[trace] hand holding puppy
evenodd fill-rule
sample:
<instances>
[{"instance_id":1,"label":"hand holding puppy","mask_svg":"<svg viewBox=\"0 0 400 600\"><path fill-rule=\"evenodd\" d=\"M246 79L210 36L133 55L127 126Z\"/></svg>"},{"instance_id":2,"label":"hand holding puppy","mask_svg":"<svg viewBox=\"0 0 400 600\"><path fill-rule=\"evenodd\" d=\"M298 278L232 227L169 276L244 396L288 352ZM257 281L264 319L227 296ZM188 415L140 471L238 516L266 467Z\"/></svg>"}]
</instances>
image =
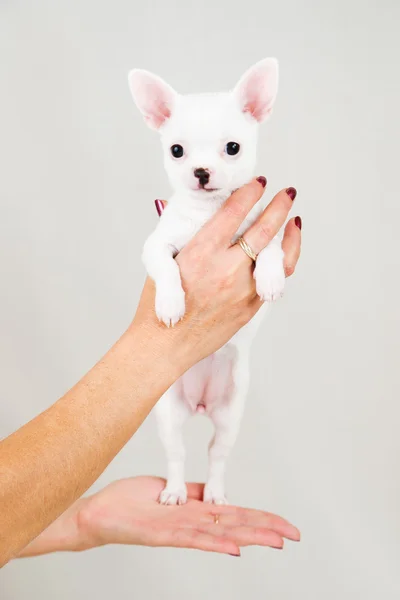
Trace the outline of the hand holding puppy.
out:
<instances>
[{"instance_id":1,"label":"hand holding puppy","mask_svg":"<svg viewBox=\"0 0 400 600\"><path fill-rule=\"evenodd\" d=\"M187 340L189 331L195 331L198 342L195 348L190 344L182 344L183 352L188 361L191 357L191 352L195 353L193 363L215 351L227 341L238 329L252 318L262 305L257 297L252 262L237 245L231 246L230 237L244 217L259 200L264 190L256 179L235 192L219 210L216 214L178 255L176 259L179 265L187 300L188 311L180 327L169 330L169 335ZM260 250L270 237L275 237L285 222L294 202L287 192L293 195L293 187L279 191L245 236L249 244ZM296 216L287 222L284 232L282 244L284 255L283 263L286 277L293 275L301 252L301 234L302 222L300 217ZM154 314L154 283L147 279L138 311L138 316L152 322L154 326L162 328ZM161 216L168 203L163 200L155 200L157 214Z\"/></svg>"}]
</instances>

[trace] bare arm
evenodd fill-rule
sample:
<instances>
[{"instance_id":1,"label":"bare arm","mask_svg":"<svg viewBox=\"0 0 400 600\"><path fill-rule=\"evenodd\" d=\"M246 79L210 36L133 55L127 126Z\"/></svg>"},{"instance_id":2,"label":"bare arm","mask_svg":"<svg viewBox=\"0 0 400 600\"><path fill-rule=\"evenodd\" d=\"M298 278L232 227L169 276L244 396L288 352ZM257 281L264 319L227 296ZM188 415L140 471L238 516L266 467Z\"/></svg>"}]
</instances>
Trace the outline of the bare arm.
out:
<instances>
[{"instance_id":1,"label":"bare arm","mask_svg":"<svg viewBox=\"0 0 400 600\"><path fill-rule=\"evenodd\" d=\"M35 537L85 492L134 433L158 399L180 373L182 362L172 363L168 357L177 356L175 332L161 332L156 328L136 324L115 345L99 363L70 391L47 410L5 440L0 445L1 482L0 487L0 565L5 562Z\"/></svg>"}]
</instances>

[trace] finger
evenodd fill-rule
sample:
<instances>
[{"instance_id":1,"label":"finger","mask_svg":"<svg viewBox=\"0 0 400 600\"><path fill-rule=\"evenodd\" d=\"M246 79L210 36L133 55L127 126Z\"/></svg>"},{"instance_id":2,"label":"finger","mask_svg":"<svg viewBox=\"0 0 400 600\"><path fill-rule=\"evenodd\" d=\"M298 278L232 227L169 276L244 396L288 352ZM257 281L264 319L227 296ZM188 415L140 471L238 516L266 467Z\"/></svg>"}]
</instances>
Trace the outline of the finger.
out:
<instances>
[{"instance_id":1,"label":"finger","mask_svg":"<svg viewBox=\"0 0 400 600\"><path fill-rule=\"evenodd\" d=\"M193 529L178 529L168 532L160 545L197 549L207 551L235 555L240 557L240 550L237 544L232 540L219 536Z\"/></svg>"},{"instance_id":2,"label":"finger","mask_svg":"<svg viewBox=\"0 0 400 600\"><path fill-rule=\"evenodd\" d=\"M266 528L258 527L250 527L242 526L240 527L232 528L228 534L229 538L233 540L238 546L248 546L253 545L266 546L279 549L282 549L284 545L284 541L279 534Z\"/></svg>"},{"instance_id":3,"label":"finger","mask_svg":"<svg viewBox=\"0 0 400 600\"><path fill-rule=\"evenodd\" d=\"M162 213L164 209L167 204L167 202L163 200L157 199L153 202L155 202L155 206L159 217Z\"/></svg>"},{"instance_id":4,"label":"finger","mask_svg":"<svg viewBox=\"0 0 400 600\"><path fill-rule=\"evenodd\" d=\"M237 230L247 215L263 195L267 180L263 177L258 177L234 192L212 218L206 224L198 234L202 239L211 240L217 244L229 244Z\"/></svg>"},{"instance_id":5,"label":"finger","mask_svg":"<svg viewBox=\"0 0 400 600\"><path fill-rule=\"evenodd\" d=\"M259 526L257 527L240 525L236 526L226 526L219 523L217 524L200 525L199 531L234 541L239 546L245 546L254 545L267 546L277 548L283 548L284 543L282 537L276 532L268 528Z\"/></svg>"},{"instance_id":6,"label":"finger","mask_svg":"<svg viewBox=\"0 0 400 600\"><path fill-rule=\"evenodd\" d=\"M251 248L257 254L268 245L271 240L276 236L283 225L292 206L293 201L296 195L294 188L288 188L281 191L276 195L257 220L243 235L244 239Z\"/></svg>"},{"instance_id":7,"label":"finger","mask_svg":"<svg viewBox=\"0 0 400 600\"><path fill-rule=\"evenodd\" d=\"M284 254L284 266L286 277L290 276L293 274L299 258L301 249L301 232L302 222L300 217L295 217L288 222L286 226L282 243L282 247Z\"/></svg>"},{"instance_id":8,"label":"finger","mask_svg":"<svg viewBox=\"0 0 400 600\"><path fill-rule=\"evenodd\" d=\"M248 509L240 507L230 506L214 506L210 515L210 509L204 516L202 522L208 525L213 524L214 514L218 514L219 518L219 524L225 527L229 527L246 526L271 530L284 537L293 541L300 541L300 533L298 529L286 520L277 515L256 509Z\"/></svg>"},{"instance_id":9,"label":"finger","mask_svg":"<svg viewBox=\"0 0 400 600\"><path fill-rule=\"evenodd\" d=\"M236 516L236 520L242 525L246 525L250 527L267 529L272 531L282 537L295 541L300 541L300 533L298 529L280 516L262 511L250 509L241 509Z\"/></svg>"}]
</instances>

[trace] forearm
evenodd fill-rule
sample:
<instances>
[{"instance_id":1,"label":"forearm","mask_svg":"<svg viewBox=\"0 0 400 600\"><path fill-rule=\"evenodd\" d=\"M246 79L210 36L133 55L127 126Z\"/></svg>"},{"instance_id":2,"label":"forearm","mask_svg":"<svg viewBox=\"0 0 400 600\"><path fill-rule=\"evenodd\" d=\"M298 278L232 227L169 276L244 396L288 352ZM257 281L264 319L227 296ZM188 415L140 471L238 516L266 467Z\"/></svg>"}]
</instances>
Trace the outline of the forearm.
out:
<instances>
[{"instance_id":1,"label":"forearm","mask_svg":"<svg viewBox=\"0 0 400 600\"><path fill-rule=\"evenodd\" d=\"M4 564L38 535L88 489L137 429L162 394L180 374L179 359L173 363L169 360L176 347L175 334L154 326L149 329L140 324L124 335L98 364L68 393L46 411L0 443L0 565Z\"/></svg>"}]
</instances>

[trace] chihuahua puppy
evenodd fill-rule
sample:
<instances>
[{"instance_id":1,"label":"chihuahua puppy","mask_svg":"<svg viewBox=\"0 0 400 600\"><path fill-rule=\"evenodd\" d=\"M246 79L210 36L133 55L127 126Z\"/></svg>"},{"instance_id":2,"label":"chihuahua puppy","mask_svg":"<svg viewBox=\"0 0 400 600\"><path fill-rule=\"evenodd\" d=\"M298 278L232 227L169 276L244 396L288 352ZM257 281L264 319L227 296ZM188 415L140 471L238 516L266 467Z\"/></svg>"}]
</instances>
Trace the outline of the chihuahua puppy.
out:
<instances>
[{"instance_id":1,"label":"chihuahua puppy","mask_svg":"<svg viewBox=\"0 0 400 600\"><path fill-rule=\"evenodd\" d=\"M278 87L278 65L275 59L269 58L259 62L245 73L231 92L214 94L180 95L159 77L147 71L135 69L129 75L129 86L135 102L148 125L159 132L164 152L165 168L174 191L155 230L146 241L143 251L143 261L149 275L155 281L156 289L155 309L158 319L168 326L175 326L185 313L185 294L182 287L179 269L174 257L214 214L233 191L251 180L254 175L258 125L270 116ZM281 243L277 237L258 255L254 273L258 295L265 303L255 318L217 352L194 366L164 394L155 408L160 436L165 448L168 465L167 483L159 498L162 504L184 504L187 499L184 472L185 451L182 431L185 420L196 412L203 413L210 417L215 427L215 434L209 446L209 470L203 501L218 504L225 504L224 474L227 459L237 437L249 382L249 352L252 339L268 304L282 295L285 281ZM262 207L257 205L248 216L237 233L236 240L260 214Z\"/></svg>"}]
</instances>

